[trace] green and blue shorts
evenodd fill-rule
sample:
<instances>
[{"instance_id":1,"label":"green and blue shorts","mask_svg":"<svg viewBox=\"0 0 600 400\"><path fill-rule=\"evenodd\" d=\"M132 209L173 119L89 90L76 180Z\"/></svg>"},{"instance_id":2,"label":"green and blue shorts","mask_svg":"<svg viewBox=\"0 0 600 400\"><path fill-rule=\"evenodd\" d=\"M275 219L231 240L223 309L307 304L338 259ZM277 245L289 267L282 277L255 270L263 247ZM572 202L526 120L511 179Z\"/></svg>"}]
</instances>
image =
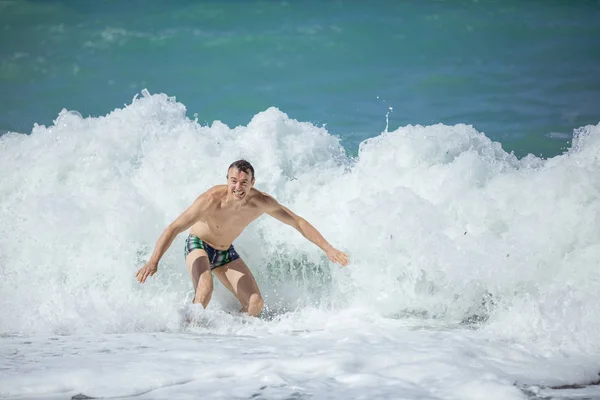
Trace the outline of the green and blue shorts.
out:
<instances>
[{"instance_id":1,"label":"green and blue shorts","mask_svg":"<svg viewBox=\"0 0 600 400\"><path fill-rule=\"evenodd\" d=\"M201 249L207 253L210 264L210 268L211 270L229 263L240 258L239 254L237 253L232 245L226 250L217 250L193 234L189 234L185 243L185 257L187 257L192 250Z\"/></svg>"}]
</instances>

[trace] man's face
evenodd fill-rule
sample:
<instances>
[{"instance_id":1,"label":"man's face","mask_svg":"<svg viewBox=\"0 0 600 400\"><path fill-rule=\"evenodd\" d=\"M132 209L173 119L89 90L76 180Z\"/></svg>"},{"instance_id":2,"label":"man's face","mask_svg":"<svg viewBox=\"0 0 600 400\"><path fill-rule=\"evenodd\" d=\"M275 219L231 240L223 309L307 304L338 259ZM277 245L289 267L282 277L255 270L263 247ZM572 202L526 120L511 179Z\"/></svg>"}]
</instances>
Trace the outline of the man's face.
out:
<instances>
[{"instance_id":1,"label":"man's face","mask_svg":"<svg viewBox=\"0 0 600 400\"><path fill-rule=\"evenodd\" d=\"M246 173L235 168L231 168L228 172L227 181L228 190L230 194L232 194L234 199L238 200L242 200L246 197L253 185L254 181L254 177L251 176L251 173Z\"/></svg>"}]
</instances>

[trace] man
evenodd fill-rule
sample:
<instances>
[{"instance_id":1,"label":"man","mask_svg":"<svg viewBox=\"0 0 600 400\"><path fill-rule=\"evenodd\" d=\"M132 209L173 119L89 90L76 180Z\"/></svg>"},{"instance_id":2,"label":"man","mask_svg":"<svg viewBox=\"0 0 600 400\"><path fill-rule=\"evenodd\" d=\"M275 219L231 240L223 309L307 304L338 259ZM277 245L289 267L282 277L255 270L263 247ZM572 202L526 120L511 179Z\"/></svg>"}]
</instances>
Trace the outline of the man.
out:
<instances>
[{"instance_id":1,"label":"man","mask_svg":"<svg viewBox=\"0 0 600 400\"><path fill-rule=\"evenodd\" d=\"M185 247L186 263L190 272L195 292L194 303L200 303L205 309L211 298L213 290L213 272L225 286L235 295L242 305L242 311L257 317L263 307L263 300L256 282L251 272L235 250L232 243L250 223L265 213L296 229L309 240L322 249L330 260L344 266L348 265L348 256L330 245L316 229L308 222L277 202L274 198L253 188L255 181L254 169L250 163L244 160L237 160L229 166L227 176L227 185L218 185L201 194L188 209L167 227L158 240L149 262L137 272L137 280L143 284L148 277L156 273L159 261L178 234L190 228Z\"/></svg>"}]
</instances>

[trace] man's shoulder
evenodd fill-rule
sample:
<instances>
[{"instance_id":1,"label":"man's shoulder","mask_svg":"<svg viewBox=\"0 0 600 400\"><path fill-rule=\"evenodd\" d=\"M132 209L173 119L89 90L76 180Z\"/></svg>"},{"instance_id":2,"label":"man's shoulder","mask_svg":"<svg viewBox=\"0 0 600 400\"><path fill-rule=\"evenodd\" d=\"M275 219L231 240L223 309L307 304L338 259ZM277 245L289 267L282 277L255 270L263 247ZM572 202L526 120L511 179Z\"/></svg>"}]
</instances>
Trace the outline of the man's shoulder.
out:
<instances>
[{"instance_id":1,"label":"man's shoulder","mask_svg":"<svg viewBox=\"0 0 600 400\"><path fill-rule=\"evenodd\" d=\"M252 199L255 204L262 207L268 207L278 203L277 202L272 196L265 192L260 191L254 188L253 188L251 193L252 195Z\"/></svg>"},{"instance_id":2,"label":"man's shoulder","mask_svg":"<svg viewBox=\"0 0 600 400\"><path fill-rule=\"evenodd\" d=\"M226 185L216 185L199 195L196 201L198 201L208 205L212 204L218 201L219 203L225 195L226 197L227 191Z\"/></svg>"},{"instance_id":3,"label":"man's shoulder","mask_svg":"<svg viewBox=\"0 0 600 400\"><path fill-rule=\"evenodd\" d=\"M211 197L225 196L227 193L227 186L225 185L215 185L203 193L202 195L213 196Z\"/></svg>"}]
</instances>

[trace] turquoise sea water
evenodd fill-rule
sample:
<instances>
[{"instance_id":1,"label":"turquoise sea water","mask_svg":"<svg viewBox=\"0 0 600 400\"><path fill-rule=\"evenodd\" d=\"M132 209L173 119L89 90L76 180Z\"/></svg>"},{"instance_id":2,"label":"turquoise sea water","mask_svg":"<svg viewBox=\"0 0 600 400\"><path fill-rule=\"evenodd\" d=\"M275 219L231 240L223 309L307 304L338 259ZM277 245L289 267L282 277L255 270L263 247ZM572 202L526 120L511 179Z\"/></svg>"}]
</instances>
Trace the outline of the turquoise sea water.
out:
<instances>
[{"instance_id":1,"label":"turquoise sea water","mask_svg":"<svg viewBox=\"0 0 600 400\"><path fill-rule=\"evenodd\" d=\"M34 123L50 125L62 108L79 111L83 115L101 116L127 103L143 89L175 97L187 107L188 115L207 125L218 119L231 126L244 125L256 114L273 105L296 120L326 125L329 132L338 135L349 152L354 154L360 141L383 132L389 112L389 130L410 124L467 123L521 157L530 152L550 158L567 148L574 128L600 121L600 3L596 1L343 1L78 1L4 0L0 2L0 131L30 132Z\"/></svg>"}]
</instances>

